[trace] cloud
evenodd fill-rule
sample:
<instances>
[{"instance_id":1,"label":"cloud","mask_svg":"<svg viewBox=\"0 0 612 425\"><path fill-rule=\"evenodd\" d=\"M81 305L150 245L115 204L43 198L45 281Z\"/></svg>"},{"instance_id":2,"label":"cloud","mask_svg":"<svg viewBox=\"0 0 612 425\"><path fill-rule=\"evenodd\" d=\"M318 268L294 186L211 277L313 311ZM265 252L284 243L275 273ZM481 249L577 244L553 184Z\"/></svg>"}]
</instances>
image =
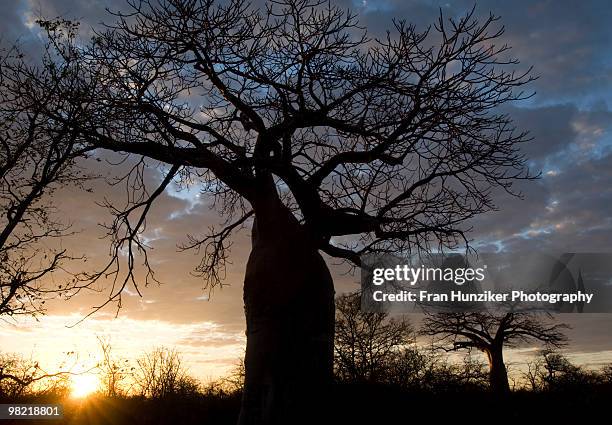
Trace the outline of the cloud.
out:
<instances>
[{"instance_id":1,"label":"cloud","mask_svg":"<svg viewBox=\"0 0 612 425\"><path fill-rule=\"evenodd\" d=\"M524 108L513 107L503 110L512 116L519 130L529 130L533 140L521 147L534 172L542 171L540 180L519 182L515 188L523 193L524 199L513 198L499 190L494 195L500 210L479 216L471 222L475 226L472 235L479 243L490 244L481 249L496 249L501 241L507 249L537 250L542 249L561 251L609 251L609 243L612 232L612 193L609 188L612 183L610 168L612 161L611 137L612 133L612 113L605 108L600 106L590 109L581 109L571 104Z\"/></svg>"},{"instance_id":2,"label":"cloud","mask_svg":"<svg viewBox=\"0 0 612 425\"><path fill-rule=\"evenodd\" d=\"M210 226L220 223L223 219L211 207L208 199L196 203L176 196L170 190L159 197L148 215L145 237L150 248L149 259L161 284L144 285L144 270L140 265L142 257L137 256L136 280L143 299L132 285L128 285L123 302L123 307L119 314L145 320L153 319L166 320L176 323L187 323L197 320L214 320L242 329L244 322L242 302L242 283L246 261L250 247L249 233L245 231L237 235L223 289L217 288L210 293L203 280L192 273L203 255L192 251L178 252L177 246L186 241L187 234L202 236L208 232ZM124 184L111 186L107 182L127 171L135 162L129 160L120 167L111 166L106 160L111 159L110 155L100 153L102 161L88 160L82 163L83 167L102 178L85 183L90 192L75 188L64 188L57 191L53 199L58 208L57 217L72 223L72 229L78 233L62 240L60 244L75 256L86 255L87 262L76 261L69 264L68 269L79 272L100 270L109 260L110 239L104 238L107 230L99 224L112 222L111 212L99 205L103 199L107 199L119 207L125 205L126 189ZM110 277L95 287L96 291L84 291L71 300L54 300L48 304L50 314L67 314L75 311L84 315L107 299L112 283ZM151 164L153 168L145 169L144 177L150 192L160 180L160 171ZM103 311L114 314L116 306L112 305ZM180 217L170 218L180 212ZM55 278L61 282L61 275Z\"/></svg>"},{"instance_id":3,"label":"cloud","mask_svg":"<svg viewBox=\"0 0 612 425\"><path fill-rule=\"evenodd\" d=\"M125 11L129 9L128 4L125 0L90 0L86 1L74 0L21 0L21 3L26 3L30 14L35 17L42 17L49 18L62 17L80 22L85 26L94 26L98 25L102 22L107 22L115 19L107 12Z\"/></svg>"},{"instance_id":4,"label":"cloud","mask_svg":"<svg viewBox=\"0 0 612 425\"><path fill-rule=\"evenodd\" d=\"M95 318L68 329L79 317L75 314L46 316L37 321L27 319L15 325L1 324L0 343L3 352L14 352L29 353L45 367L54 370L62 360L78 358L77 365L85 369L95 365L100 359L100 349L97 337L107 338L112 346L114 356L123 359L133 360L145 353L162 346L176 349L189 367L192 374L202 380L225 376L236 362L242 357L245 343L244 333L217 322L203 321L182 324L178 324L163 320L147 320L122 317L115 319L108 315L99 315ZM76 354L68 356L72 351Z\"/></svg>"},{"instance_id":5,"label":"cloud","mask_svg":"<svg viewBox=\"0 0 612 425\"><path fill-rule=\"evenodd\" d=\"M4 2L2 10L2 14L0 14L0 28L2 28L0 38L3 44L10 44L16 39L24 34L25 28L24 22L25 18L25 14L28 10L24 2L16 1L12 1L10 2Z\"/></svg>"},{"instance_id":6,"label":"cloud","mask_svg":"<svg viewBox=\"0 0 612 425\"><path fill-rule=\"evenodd\" d=\"M608 96L612 86L612 65L608 59L611 47L612 33L609 29L612 13L609 3L603 0L591 1L580 6L569 0L554 1L550 0L501 2L490 0L475 2L467 0L434 1L422 0L368 1L367 7L361 9L362 22L373 35L381 35L392 26L392 19L404 19L408 22L416 24L418 29L424 29L435 22L441 11L445 17L461 17L476 4L476 15L484 19L491 13L501 17L497 27L505 27L505 33L498 44L507 43L511 48L511 54L520 60L524 68L533 65L535 74L541 76L531 87L537 91L536 101L541 102L557 101L592 96L598 98Z\"/></svg>"},{"instance_id":7,"label":"cloud","mask_svg":"<svg viewBox=\"0 0 612 425\"><path fill-rule=\"evenodd\" d=\"M541 77L532 86L538 93L537 102L568 100L585 97L606 98L612 89L612 64L608 59L612 43L612 33L609 29L609 23L612 19L612 9L605 0L595 0L580 6L569 0L523 0L508 2L485 0L477 3L476 14L483 19L491 12L502 17L498 27L503 25L507 31L500 42L507 42L512 48L512 55L520 59L525 66L535 65L535 73ZM4 37L11 40L17 37L31 37L32 33L26 24L41 16L49 18L61 16L81 22L85 32L103 22L109 23L116 19L106 11L125 11L129 9L125 0L19 0L5 4L0 21ZM474 6L474 2L469 0L432 1L426 0L372 0L365 3L359 1L337 0L336 4L359 13L361 22L373 36L380 36L393 26L392 19L404 19L422 30L433 24L442 10L445 17L459 17Z\"/></svg>"}]
</instances>

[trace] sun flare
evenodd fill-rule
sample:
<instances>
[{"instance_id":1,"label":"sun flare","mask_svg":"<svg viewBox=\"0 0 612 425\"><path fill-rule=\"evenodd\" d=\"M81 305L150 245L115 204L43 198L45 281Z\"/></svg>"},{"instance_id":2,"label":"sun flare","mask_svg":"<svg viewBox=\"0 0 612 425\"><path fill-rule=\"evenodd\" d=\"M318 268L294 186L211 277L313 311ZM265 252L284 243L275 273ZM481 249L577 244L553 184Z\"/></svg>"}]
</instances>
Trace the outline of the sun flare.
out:
<instances>
[{"instance_id":1,"label":"sun flare","mask_svg":"<svg viewBox=\"0 0 612 425\"><path fill-rule=\"evenodd\" d=\"M83 374L85 375L77 375L72 378L71 393L72 397L77 398L84 398L97 391L99 383L97 377L93 375Z\"/></svg>"}]
</instances>

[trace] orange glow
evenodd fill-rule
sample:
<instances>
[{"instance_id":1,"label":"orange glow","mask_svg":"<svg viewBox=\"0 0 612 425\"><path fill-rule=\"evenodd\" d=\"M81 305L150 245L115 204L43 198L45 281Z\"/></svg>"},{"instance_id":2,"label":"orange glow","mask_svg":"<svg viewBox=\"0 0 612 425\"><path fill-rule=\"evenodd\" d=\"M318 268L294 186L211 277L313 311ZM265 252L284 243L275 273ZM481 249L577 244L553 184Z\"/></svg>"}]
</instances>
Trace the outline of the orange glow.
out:
<instances>
[{"instance_id":1,"label":"orange glow","mask_svg":"<svg viewBox=\"0 0 612 425\"><path fill-rule=\"evenodd\" d=\"M84 398L96 392L99 388L99 382L97 377L93 375L85 374L83 375L79 375L72 377L71 396L75 398Z\"/></svg>"}]
</instances>

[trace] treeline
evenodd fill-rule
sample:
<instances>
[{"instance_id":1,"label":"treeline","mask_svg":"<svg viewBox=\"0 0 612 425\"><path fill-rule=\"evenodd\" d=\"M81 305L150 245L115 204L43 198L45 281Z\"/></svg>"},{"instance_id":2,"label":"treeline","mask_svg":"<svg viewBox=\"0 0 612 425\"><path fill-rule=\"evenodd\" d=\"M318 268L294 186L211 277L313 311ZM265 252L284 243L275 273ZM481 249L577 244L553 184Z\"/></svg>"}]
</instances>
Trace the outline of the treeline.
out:
<instances>
[{"instance_id":1,"label":"treeline","mask_svg":"<svg viewBox=\"0 0 612 425\"><path fill-rule=\"evenodd\" d=\"M479 351L468 351L462 356L449 357L447 351L455 351L453 346L442 346L431 340L430 345L417 344L417 336L424 334L404 318L393 318L384 313L369 313L361 311L359 295L351 294L338 297L336 301L335 376L337 384L354 384L387 385L409 390L427 391L490 390L491 369ZM117 355L108 339L98 337L100 351L99 362L87 370L77 373L75 353L69 352L59 371L50 372L43 369L36 360L23 358L13 354L0 354L0 398L9 399L35 395L62 397L69 395L71 380L77 375L85 373L99 378L98 395L108 397L137 397L151 399L161 399L171 397L227 396L241 393L244 377L244 366L241 359L228 376L205 384L191 375L178 352L169 348L160 347L141 355L132 361ZM581 386L612 385L612 363L598 370L590 370L574 364L557 349L545 346L536 358L511 374L510 385L513 390L527 390L537 392L573 389Z\"/></svg>"},{"instance_id":2,"label":"treeline","mask_svg":"<svg viewBox=\"0 0 612 425\"><path fill-rule=\"evenodd\" d=\"M340 296L336 302L335 376L339 383L388 385L410 390L438 392L442 391L491 390L491 365L484 361L487 357L478 350L469 350L460 358L451 358L446 354L463 348L458 339L449 344L439 344L436 338L430 340L430 345L417 344L417 337L429 335L431 320L440 321L440 317L426 318L421 329L417 329L404 318L393 318L384 313L366 313L361 310L359 296L354 294ZM568 390L597 385L612 386L612 363L597 370L590 370L574 364L555 347L546 345L539 352L537 358L527 363L524 370L516 370L510 377L510 389L536 392ZM468 321L463 318L461 324L455 328L458 335L465 333L462 329ZM478 332L491 331L482 326ZM487 323L497 324L492 317ZM447 320L456 319L455 315Z\"/></svg>"},{"instance_id":3,"label":"treeline","mask_svg":"<svg viewBox=\"0 0 612 425\"><path fill-rule=\"evenodd\" d=\"M63 406L64 418L53 422L59 424L83 425L152 424L235 424L239 410L243 373L239 366L228 376L215 382L203 383L189 373L179 353L172 349L161 347L145 353L133 361L122 358L114 353L108 340L100 339L101 361L83 372L83 366L76 361L75 353L67 352L67 359L59 372L48 373L35 361L14 355L0 354L0 403L59 403ZM96 376L99 382L97 391L82 399L71 397L72 380L83 374ZM46 424L48 420L29 422Z\"/></svg>"},{"instance_id":4,"label":"treeline","mask_svg":"<svg viewBox=\"0 0 612 425\"><path fill-rule=\"evenodd\" d=\"M82 375L96 376L99 382L95 395L110 398L125 398L130 397L151 399L178 398L231 394L239 392L242 386L243 372L241 362L231 374L224 378L213 382L203 383L189 373L180 355L176 350L164 347L159 347L143 354L133 361L119 357L114 353L108 340L99 337L101 358L98 363L85 369L80 365L73 352L67 352L65 360L56 372L50 373L41 367L37 361L14 354L0 354L0 399L8 400L32 397L41 397L53 399L67 398L70 394L73 380Z\"/></svg>"}]
</instances>

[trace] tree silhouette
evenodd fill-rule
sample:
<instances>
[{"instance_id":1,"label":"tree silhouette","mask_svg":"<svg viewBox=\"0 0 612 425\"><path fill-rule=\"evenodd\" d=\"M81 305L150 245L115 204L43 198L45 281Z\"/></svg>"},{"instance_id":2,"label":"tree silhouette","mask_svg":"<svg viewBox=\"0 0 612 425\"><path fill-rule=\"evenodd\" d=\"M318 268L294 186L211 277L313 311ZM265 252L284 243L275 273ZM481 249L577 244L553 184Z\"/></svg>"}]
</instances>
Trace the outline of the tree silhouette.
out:
<instances>
[{"instance_id":1,"label":"tree silhouette","mask_svg":"<svg viewBox=\"0 0 612 425\"><path fill-rule=\"evenodd\" d=\"M489 380L491 391L498 393L505 393L510 391L506 367L504 362L503 351L504 347L512 347L518 344L534 340L541 342L551 347L560 347L567 341L563 331L569 327L564 324L554 324L549 322L540 314L532 312L509 312L505 314L471 312L469 313L436 313L427 314L420 333L433 337L440 347L447 350L478 349L486 355L489 365Z\"/></svg>"},{"instance_id":2,"label":"tree silhouette","mask_svg":"<svg viewBox=\"0 0 612 425\"><path fill-rule=\"evenodd\" d=\"M129 1L131 9L86 41L57 34L62 23L41 22L51 41L47 64L70 75L55 82L38 81L42 87L57 83L70 107L46 108L45 117L78 133L81 145L121 153L135 165L124 181L130 183L128 207L107 204L115 218L109 227L114 257L91 281L125 270L108 300L120 302L122 289L130 282L137 287L153 279L142 234L151 206L172 181L199 185L227 221L227 226L190 239L182 248L202 249L204 255L198 270L212 287L221 282L232 234L244 226L252 226L252 250L246 266L244 297L247 327L246 372L241 423L294 423L313 413L312 404L325 400L333 369L334 291L331 276L320 251L358 266L363 253L454 247L467 243L465 220L493 208L490 188L498 186L510 191L513 180L529 177L518 145L528 139L497 106L525 97L520 87L531 80L528 72L516 73L506 45L495 44L503 29L494 28L497 18L491 15L480 23L473 10L457 20L440 17L432 29L422 32L398 19L386 37L374 40L359 25L355 15L324 1L311 0L278 0L258 10L242 0L174 0L166 1ZM143 179L144 167L158 167L166 175L154 190ZM149 272L144 282L137 282L133 271L139 254ZM78 110L78 118L66 113Z\"/></svg>"},{"instance_id":3,"label":"tree silhouette","mask_svg":"<svg viewBox=\"0 0 612 425\"><path fill-rule=\"evenodd\" d=\"M186 396L197 393L199 389L199 383L187 373L180 356L178 352L163 347L159 347L148 353L144 354L136 360L136 369L134 373L134 378L137 392L142 396L156 399L160 399L173 396Z\"/></svg>"},{"instance_id":4,"label":"tree silhouette","mask_svg":"<svg viewBox=\"0 0 612 425\"><path fill-rule=\"evenodd\" d=\"M349 382L368 383L384 382L390 373L395 373L393 361L406 356L409 352L403 353L408 345L414 341L414 330L408 321L389 318L387 313L367 313L360 310L360 294L351 294L338 297L336 301L335 356L335 364L336 374L341 380Z\"/></svg>"},{"instance_id":5,"label":"tree silhouette","mask_svg":"<svg viewBox=\"0 0 612 425\"><path fill-rule=\"evenodd\" d=\"M59 80L60 76L51 74L49 68L35 69L24 64L22 55L16 47L1 53L0 62L0 316L35 315L43 313L46 300L60 295L72 296L87 284L79 280L62 279L63 283L59 285L49 285L44 282L60 272L66 272L63 267L68 260L75 259L63 248L53 248L53 239L58 239L71 233L70 225L59 220L52 199L53 194L58 188L70 185L81 185L88 177L75 163L76 158L85 156L91 148L80 146L77 140L78 133L69 125L50 121L42 111L61 107L56 88L36 86L32 80L44 81ZM37 90L24 96L23 90Z\"/></svg>"},{"instance_id":6,"label":"tree silhouette","mask_svg":"<svg viewBox=\"0 0 612 425\"><path fill-rule=\"evenodd\" d=\"M97 366L97 374L99 378L101 386L100 392L107 397L112 397L123 396L128 393L131 388L128 384L129 379L134 373L135 367L130 365L129 359L119 358L114 355L110 338L106 337L97 336L97 338L101 354L101 359Z\"/></svg>"},{"instance_id":7,"label":"tree silhouette","mask_svg":"<svg viewBox=\"0 0 612 425\"><path fill-rule=\"evenodd\" d=\"M19 355L0 352L0 398L15 399L35 392L39 394L48 393L57 393L65 395L69 390L70 376L77 376L87 372L73 372L76 366L76 358L70 358L72 353L68 353L67 358L67 364L63 364L62 370L58 371L49 372L42 368L37 360L25 358Z\"/></svg>"}]
</instances>

